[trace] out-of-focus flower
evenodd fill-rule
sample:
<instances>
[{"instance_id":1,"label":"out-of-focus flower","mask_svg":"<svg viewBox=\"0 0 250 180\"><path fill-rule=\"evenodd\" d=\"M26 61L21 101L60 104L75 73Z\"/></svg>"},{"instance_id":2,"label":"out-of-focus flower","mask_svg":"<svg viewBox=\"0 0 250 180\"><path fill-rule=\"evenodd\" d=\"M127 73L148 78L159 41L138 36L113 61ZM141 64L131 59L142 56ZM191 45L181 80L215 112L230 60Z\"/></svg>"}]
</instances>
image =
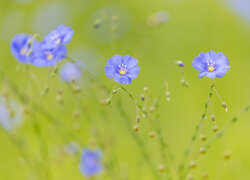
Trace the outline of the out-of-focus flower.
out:
<instances>
[{"instance_id":1,"label":"out-of-focus flower","mask_svg":"<svg viewBox=\"0 0 250 180\"><path fill-rule=\"evenodd\" d=\"M137 66L138 62L137 59L130 57L132 56L126 55L122 57L121 55L116 55L112 57L114 58L108 59L107 64L104 69L107 77L110 78L114 78L114 81L117 82L124 84L130 84L133 78L134 80L138 75L141 67Z\"/></svg>"},{"instance_id":2,"label":"out-of-focus flower","mask_svg":"<svg viewBox=\"0 0 250 180\"><path fill-rule=\"evenodd\" d=\"M229 62L226 56L222 53L221 52L217 53L215 51L211 51L207 53L200 53L200 55L199 56L194 58L192 65L197 71L201 71L200 75L199 73L199 78L201 78L205 76L209 78L214 79L215 77L220 78L222 78L227 72L230 69Z\"/></svg>"},{"instance_id":3,"label":"out-of-focus flower","mask_svg":"<svg viewBox=\"0 0 250 180\"><path fill-rule=\"evenodd\" d=\"M235 13L237 14L249 22L250 22L250 1L248 0L226 0L226 1Z\"/></svg>"},{"instance_id":4,"label":"out-of-focus flower","mask_svg":"<svg viewBox=\"0 0 250 180\"><path fill-rule=\"evenodd\" d=\"M62 44L66 44L70 42L73 36L74 32L70 27L63 25L59 25L56 29L52 31L47 35L44 38L44 42L43 46L45 46L47 48L53 48L57 47L57 46Z\"/></svg>"},{"instance_id":5,"label":"out-of-focus flower","mask_svg":"<svg viewBox=\"0 0 250 180\"><path fill-rule=\"evenodd\" d=\"M82 75L82 71L80 67L75 63L70 62L65 64L61 67L60 71L60 75L63 80L67 82L70 82L75 81L79 79L80 79L81 75Z\"/></svg>"},{"instance_id":6,"label":"out-of-focus flower","mask_svg":"<svg viewBox=\"0 0 250 180\"><path fill-rule=\"evenodd\" d=\"M156 13L155 13L151 15L147 18L147 22L146 22L149 27L155 27L165 23L169 20L169 16L167 12L163 11L161 11Z\"/></svg>"},{"instance_id":7,"label":"out-of-focus flower","mask_svg":"<svg viewBox=\"0 0 250 180\"><path fill-rule=\"evenodd\" d=\"M11 42L11 50L12 54L19 62L24 63L30 63L35 56L35 52L36 52L40 45L38 44L40 44L32 35L24 34L18 34L14 36Z\"/></svg>"},{"instance_id":8,"label":"out-of-focus flower","mask_svg":"<svg viewBox=\"0 0 250 180\"><path fill-rule=\"evenodd\" d=\"M10 102L6 102L4 98L2 96L0 99L0 124L5 130L9 132L12 131L20 125L22 121L22 113L21 108L17 103L12 101Z\"/></svg>"},{"instance_id":9,"label":"out-of-focus flower","mask_svg":"<svg viewBox=\"0 0 250 180\"><path fill-rule=\"evenodd\" d=\"M31 64L36 66L39 67L55 66L58 62L64 59L67 55L67 50L66 46L62 45L58 45L57 47L53 48L48 48L41 43L40 42L40 47L38 51L36 53L35 57L32 59Z\"/></svg>"},{"instance_id":10,"label":"out-of-focus flower","mask_svg":"<svg viewBox=\"0 0 250 180\"><path fill-rule=\"evenodd\" d=\"M74 155L74 154L78 153L79 149L79 146L77 142L72 141L71 143L70 141L70 143L66 145L65 149L66 153L70 155Z\"/></svg>"},{"instance_id":11,"label":"out-of-focus flower","mask_svg":"<svg viewBox=\"0 0 250 180\"><path fill-rule=\"evenodd\" d=\"M100 161L102 155L100 150L90 150L86 148L87 149L84 149L81 156L80 169L83 175L88 178L98 174L102 172L103 168L103 167Z\"/></svg>"}]
</instances>

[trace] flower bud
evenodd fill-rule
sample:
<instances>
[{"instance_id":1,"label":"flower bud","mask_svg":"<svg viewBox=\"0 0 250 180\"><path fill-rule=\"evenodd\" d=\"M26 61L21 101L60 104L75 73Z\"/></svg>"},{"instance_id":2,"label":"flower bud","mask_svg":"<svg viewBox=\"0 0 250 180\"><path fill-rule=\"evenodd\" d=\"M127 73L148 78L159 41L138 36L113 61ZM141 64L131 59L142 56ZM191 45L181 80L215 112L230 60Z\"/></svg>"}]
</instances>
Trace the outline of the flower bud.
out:
<instances>
[{"instance_id":1,"label":"flower bud","mask_svg":"<svg viewBox=\"0 0 250 180\"><path fill-rule=\"evenodd\" d=\"M197 165L196 161L192 160L193 161L190 161L189 166L191 169L192 167L192 169L197 167Z\"/></svg>"},{"instance_id":2,"label":"flower bud","mask_svg":"<svg viewBox=\"0 0 250 180\"><path fill-rule=\"evenodd\" d=\"M215 125L212 127L213 132L217 132L218 131L218 127L219 126Z\"/></svg>"},{"instance_id":3,"label":"flower bud","mask_svg":"<svg viewBox=\"0 0 250 180\"><path fill-rule=\"evenodd\" d=\"M161 173L165 172L166 168L164 164L160 164L158 167L158 169Z\"/></svg>"},{"instance_id":4,"label":"flower bud","mask_svg":"<svg viewBox=\"0 0 250 180\"><path fill-rule=\"evenodd\" d=\"M200 138L202 141L206 141L207 137L206 135L202 134L201 133Z\"/></svg>"},{"instance_id":5,"label":"flower bud","mask_svg":"<svg viewBox=\"0 0 250 180\"><path fill-rule=\"evenodd\" d=\"M138 125L134 125L134 131L137 132L138 132L139 128Z\"/></svg>"},{"instance_id":6,"label":"flower bud","mask_svg":"<svg viewBox=\"0 0 250 180\"><path fill-rule=\"evenodd\" d=\"M207 172L203 172L201 175L201 178L204 179L208 179L208 177L209 177Z\"/></svg>"},{"instance_id":7,"label":"flower bud","mask_svg":"<svg viewBox=\"0 0 250 180\"><path fill-rule=\"evenodd\" d=\"M225 102L222 102L222 106L224 107L226 112L228 112L228 110L227 106Z\"/></svg>"},{"instance_id":8,"label":"flower bud","mask_svg":"<svg viewBox=\"0 0 250 180\"><path fill-rule=\"evenodd\" d=\"M212 113L211 117L210 117L213 122L216 120L214 113L213 115Z\"/></svg>"},{"instance_id":9,"label":"flower bud","mask_svg":"<svg viewBox=\"0 0 250 180\"><path fill-rule=\"evenodd\" d=\"M155 110L154 106L151 106L149 109L149 110L152 114Z\"/></svg>"},{"instance_id":10,"label":"flower bud","mask_svg":"<svg viewBox=\"0 0 250 180\"><path fill-rule=\"evenodd\" d=\"M145 95L143 93L141 96L141 100L144 101L145 99Z\"/></svg>"},{"instance_id":11,"label":"flower bud","mask_svg":"<svg viewBox=\"0 0 250 180\"><path fill-rule=\"evenodd\" d=\"M170 93L168 92L166 92L166 100L169 101L170 101Z\"/></svg>"},{"instance_id":12,"label":"flower bud","mask_svg":"<svg viewBox=\"0 0 250 180\"><path fill-rule=\"evenodd\" d=\"M149 134L150 138L154 138L155 136L155 132L150 132Z\"/></svg>"},{"instance_id":13,"label":"flower bud","mask_svg":"<svg viewBox=\"0 0 250 180\"><path fill-rule=\"evenodd\" d=\"M140 116L138 115L137 114L136 119L137 123L140 123Z\"/></svg>"},{"instance_id":14,"label":"flower bud","mask_svg":"<svg viewBox=\"0 0 250 180\"><path fill-rule=\"evenodd\" d=\"M224 159L226 160L230 159L231 155L231 152L230 151L226 151L224 154Z\"/></svg>"},{"instance_id":15,"label":"flower bud","mask_svg":"<svg viewBox=\"0 0 250 180\"><path fill-rule=\"evenodd\" d=\"M194 178L195 177L191 174L188 174L186 178L188 180L193 180Z\"/></svg>"},{"instance_id":16,"label":"flower bud","mask_svg":"<svg viewBox=\"0 0 250 180\"><path fill-rule=\"evenodd\" d=\"M180 60L175 62L179 65L177 66L184 67L185 67L185 64Z\"/></svg>"},{"instance_id":17,"label":"flower bud","mask_svg":"<svg viewBox=\"0 0 250 180\"><path fill-rule=\"evenodd\" d=\"M148 92L148 87L144 87L143 90L144 92Z\"/></svg>"},{"instance_id":18,"label":"flower bud","mask_svg":"<svg viewBox=\"0 0 250 180\"><path fill-rule=\"evenodd\" d=\"M206 148L205 147L201 147L199 151L201 154L205 154L206 152Z\"/></svg>"}]
</instances>

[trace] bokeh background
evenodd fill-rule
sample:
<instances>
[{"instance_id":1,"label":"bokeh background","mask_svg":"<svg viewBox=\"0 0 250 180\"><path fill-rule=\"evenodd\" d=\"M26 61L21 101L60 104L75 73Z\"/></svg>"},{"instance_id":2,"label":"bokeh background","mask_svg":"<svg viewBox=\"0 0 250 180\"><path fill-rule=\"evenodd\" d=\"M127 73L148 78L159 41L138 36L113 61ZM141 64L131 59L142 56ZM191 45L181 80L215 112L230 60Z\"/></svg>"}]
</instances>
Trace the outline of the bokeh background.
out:
<instances>
[{"instance_id":1,"label":"bokeh background","mask_svg":"<svg viewBox=\"0 0 250 180\"><path fill-rule=\"evenodd\" d=\"M80 84L82 92L76 95L72 94L67 84L63 83L58 76L49 79L51 68L39 68L32 66L25 66L12 57L9 46L13 35L23 32L43 36L60 24L70 25L75 32L72 42L67 46L70 57L81 60L98 78L98 80L110 89L114 86L114 81L106 77L103 69L107 59L116 54L128 54L138 59L141 71L138 77L127 88L139 99L144 87L149 87L153 97L158 95L163 83L167 79L171 96L171 101L167 102L162 99L160 109L160 121L163 131L164 139L170 144L177 165L181 160L183 154L203 110L211 82L208 78L198 79L198 73L191 66L193 58L201 52L207 52L211 50L224 53L229 59L231 68L224 78L216 80L216 87L223 99L228 104L229 112L225 112L215 95L212 100L213 112L216 116L219 129L224 126L250 102L249 85L250 69L250 4L249 0L114 0L0 0L0 68L17 87L20 92L24 92L60 121L60 126L51 123L49 119L38 113L35 117L27 115L23 117L23 122L11 135L24 141L22 147L30 159L35 162L32 169L27 165L18 149L4 130L0 130L0 179L8 180L17 179L48 179L43 173L45 169L50 172L50 179L86 179L79 170L80 154L70 155L64 150L70 142L76 142L80 150L93 144L103 151L103 163L108 165L103 172L97 179L155 179L152 174L130 132L134 127L136 114L133 102L123 93L119 93L114 97L112 105L107 107L101 103L107 98L107 94L98 86L88 81L85 73ZM239 122L228 128L224 136L215 143L208 153L197 160L198 166L192 173L198 180L203 171L208 172L210 179L221 180L250 179L250 147L249 142L250 114L246 113L240 118ZM138 134L143 140L155 167L163 163L160 154L160 148L157 138L152 139L147 136L150 131L149 123L143 119ZM182 60L186 65L184 69L185 78L190 84L189 88L183 87L180 83L180 68L173 64L173 60ZM126 118L131 128L125 125L115 103L121 98L125 109L129 116ZM147 19L158 12L163 12L163 23L149 26ZM1 94L7 89L9 97L18 103L22 104L19 97L6 85L1 81ZM202 130L212 137L211 126L211 121L207 119ZM223 158L223 153L228 150L232 152L232 157L227 162ZM64 104L57 103L58 90L62 91ZM33 126L34 122L40 126L40 136L35 132ZM47 85L50 91L44 96L39 95ZM44 153L41 149L41 138L48 151ZM117 16L117 20L112 24L112 16ZM111 30L112 25L116 26L116 30ZM80 117L75 118L78 112ZM160 176L165 177L164 173Z\"/></svg>"}]
</instances>

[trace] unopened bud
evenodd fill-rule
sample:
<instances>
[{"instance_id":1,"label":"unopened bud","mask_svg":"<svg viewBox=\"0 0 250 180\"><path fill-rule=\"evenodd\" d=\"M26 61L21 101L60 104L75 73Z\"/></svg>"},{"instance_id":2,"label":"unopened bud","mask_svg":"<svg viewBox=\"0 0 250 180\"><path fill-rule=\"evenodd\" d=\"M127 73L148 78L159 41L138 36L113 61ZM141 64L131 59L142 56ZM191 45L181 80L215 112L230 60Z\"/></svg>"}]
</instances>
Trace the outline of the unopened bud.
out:
<instances>
[{"instance_id":1,"label":"unopened bud","mask_svg":"<svg viewBox=\"0 0 250 180\"><path fill-rule=\"evenodd\" d=\"M145 99L145 95L143 93L141 96L141 100L144 101Z\"/></svg>"},{"instance_id":2,"label":"unopened bud","mask_svg":"<svg viewBox=\"0 0 250 180\"><path fill-rule=\"evenodd\" d=\"M136 119L137 123L140 123L140 116L138 115L137 114Z\"/></svg>"},{"instance_id":3,"label":"unopened bud","mask_svg":"<svg viewBox=\"0 0 250 180\"><path fill-rule=\"evenodd\" d=\"M188 180L193 180L194 178L195 177L191 174L188 174L186 178Z\"/></svg>"},{"instance_id":4,"label":"unopened bud","mask_svg":"<svg viewBox=\"0 0 250 180\"><path fill-rule=\"evenodd\" d=\"M144 92L148 92L148 87L144 87L143 90Z\"/></svg>"},{"instance_id":5,"label":"unopened bud","mask_svg":"<svg viewBox=\"0 0 250 180\"><path fill-rule=\"evenodd\" d=\"M196 168L197 166L197 165L196 161L190 161L189 166L191 168Z\"/></svg>"},{"instance_id":6,"label":"unopened bud","mask_svg":"<svg viewBox=\"0 0 250 180\"><path fill-rule=\"evenodd\" d=\"M199 151L201 154L205 154L206 152L206 148L205 147L201 147Z\"/></svg>"},{"instance_id":7,"label":"unopened bud","mask_svg":"<svg viewBox=\"0 0 250 180\"><path fill-rule=\"evenodd\" d=\"M155 132L150 132L149 135L152 139L153 138L155 137Z\"/></svg>"},{"instance_id":8,"label":"unopened bud","mask_svg":"<svg viewBox=\"0 0 250 180\"><path fill-rule=\"evenodd\" d=\"M212 114L210 118L211 118L212 121L215 121L216 119L214 114Z\"/></svg>"},{"instance_id":9,"label":"unopened bud","mask_svg":"<svg viewBox=\"0 0 250 180\"><path fill-rule=\"evenodd\" d=\"M166 92L166 100L169 101L170 101L170 93L168 92Z\"/></svg>"},{"instance_id":10,"label":"unopened bud","mask_svg":"<svg viewBox=\"0 0 250 180\"><path fill-rule=\"evenodd\" d=\"M134 131L137 132L138 132L139 128L138 125L134 125Z\"/></svg>"},{"instance_id":11,"label":"unopened bud","mask_svg":"<svg viewBox=\"0 0 250 180\"><path fill-rule=\"evenodd\" d=\"M149 110L152 114L155 110L154 106L151 106L149 109Z\"/></svg>"},{"instance_id":12,"label":"unopened bud","mask_svg":"<svg viewBox=\"0 0 250 180\"><path fill-rule=\"evenodd\" d=\"M224 159L226 160L230 159L231 155L231 153L232 152L228 151L224 153Z\"/></svg>"},{"instance_id":13,"label":"unopened bud","mask_svg":"<svg viewBox=\"0 0 250 180\"><path fill-rule=\"evenodd\" d=\"M226 112L228 112L228 110L227 106L225 102L222 102L222 106L224 107Z\"/></svg>"},{"instance_id":14,"label":"unopened bud","mask_svg":"<svg viewBox=\"0 0 250 180\"><path fill-rule=\"evenodd\" d=\"M106 100L106 104L109 105L111 104L111 98L109 98Z\"/></svg>"},{"instance_id":15,"label":"unopened bud","mask_svg":"<svg viewBox=\"0 0 250 180\"><path fill-rule=\"evenodd\" d=\"M206 141L207 137L206 135L202 134L201 133L200 138L202 141Z\"/></svg>"},{"instance_id":16,"label":"unopened bud","mask_svg":"<svg viewBox=\"0 0 250 180\"><path fill-rule=\"evenodd\" d=\"M201 178L204 179L208 179L208 177L209 177L207 172L203 172L201 175Z\"/></svg>"},{"instance_id":17,"label":"unopened bud","mask_svg":"<svg viewBox=\"0 0 250 180\"><path fill-rule=\"evenodd\" d=\"M165 172L166 168L165 165L162 164L158 166L158 170L162 173Z\"/></svg>"},{"instance_id":18,"label":"unopened bud","mask_svg":"<svg viewBox=\"0 0 250 180\"><path fill-rule=\"evenodd\" d=\"M218 131L218 127L219 126L215 125L212 127L213 132L217 132Z\"/></svg>"},{"instance_id":19,"label":"unopened bud","mask_svg":"<svg viewBox=\"0 0 250 180\"><path fill-rule=\"evenodd\" d=\"M179 65L177 66L184 67L185 67L185 64L181 61L180 60L175 62Z\"/></svg>"}]
</instances>

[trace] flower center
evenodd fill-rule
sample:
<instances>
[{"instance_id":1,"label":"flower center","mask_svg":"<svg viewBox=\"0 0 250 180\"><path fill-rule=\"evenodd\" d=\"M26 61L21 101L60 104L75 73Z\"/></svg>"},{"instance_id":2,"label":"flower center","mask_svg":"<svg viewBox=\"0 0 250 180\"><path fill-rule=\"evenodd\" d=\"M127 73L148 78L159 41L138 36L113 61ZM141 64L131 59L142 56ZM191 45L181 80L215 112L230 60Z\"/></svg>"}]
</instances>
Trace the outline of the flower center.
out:
<instances>
[{"instance_id":1,"label":"flower center","mask_svg":"<svg viewBox=\"0 0 250 180\"><path fill-rule=\"evenodd\" d=\"M215 61L211 60L209 61L207 61L207 67L208 71L214 71L215 69Z\"/></svg>"},{"instance_id":2,"label":"flower center","mask_svg":"<svg viewBox=\"0 0 250 180\"><path fill-rule=\"evenodd\" d=\"M127 65L125 65L121 64L123 65L119 65L119 70L118 70L121 75L122 75L126 74L127 70Z\"/></svg>"},{"instance_id":3,"label":"flower center","mask_svg":"<svg viewBox=\"0 0 250 180\"><path fill-rule=\"evenodd\" d=\"M32 41L28 40L28 41L20 50L20 54L23 56L28 56L32 53L31 44L32 46Z\"/></svg>"},{"instance_id":4,"label":"flower center","mask_svg":"<svg viewBox=\"0 0 250 180\"><path fill-rule=\"evenodd\" d=\"M47 55L47 60L52 60L54 57L54 55L50 53L50 54Z\"/></svg>"}]
</instances>

